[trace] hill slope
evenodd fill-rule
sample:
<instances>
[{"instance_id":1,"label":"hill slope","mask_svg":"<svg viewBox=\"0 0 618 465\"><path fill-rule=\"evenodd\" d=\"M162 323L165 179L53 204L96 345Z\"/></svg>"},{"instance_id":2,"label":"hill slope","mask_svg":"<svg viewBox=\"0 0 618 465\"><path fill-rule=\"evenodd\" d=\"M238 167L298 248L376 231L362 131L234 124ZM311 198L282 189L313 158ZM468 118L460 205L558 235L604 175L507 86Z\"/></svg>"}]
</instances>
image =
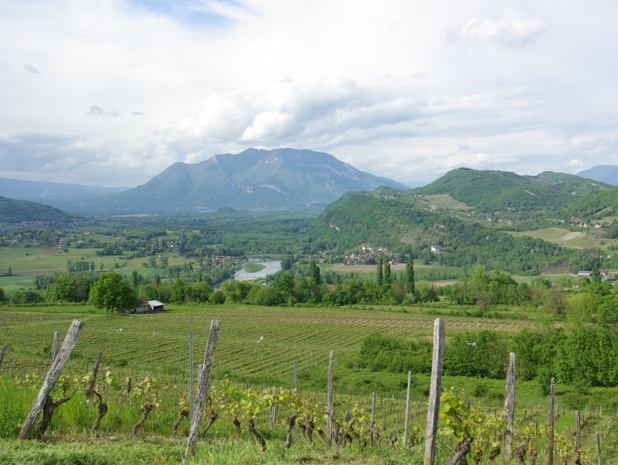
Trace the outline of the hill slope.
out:
<instances>
[{"instance_id":1,"label":"hill slope","mask_svg":"<svg viewBox=\"0 0 618 465\"><path fill-rule=\"evenodd\" d=\"M586 197L592 193L610 189L612 186L582 178L578 176L561 173L545 172L535 176L522 176L511 172L493 171L483 171L461 168L449 172L429 185L414 190L415 194L432 195L446 194L457 200L486 213L492 213L498 211L558 211Z\"/></svg>"},{"instance_id":2,"label":"hill slope","mask_svg":"<svg viewBox=\"0 0 618 465\"><path fill-rule=\"evenodd\" d=\"M479 263L490 269L504 270L511 273L535 275L548 268L559 267L565 269L585 268L592 263L593 257L580 250L569 250L533 237L517 237L488 225L458 218L450 212L434 211L426 208L426 204L415 194L417 190L401 190L380 188L370 193L348 193L329 205L319 218L319 224L312 232L312 236L322 239L341 253L358 250L362 244L367 244L376 247L384 246L393 252L411 253L419 259L435 261L443 265L458 266L467 268ZM447 253L433 254L430 248L434 245L446 246L450 248Z\"/></svg>"},{"instance_id":3,"label":"hill slope","mask_svg":"<svg viewBox=\"0 0 618 465\"><path fill-rule=\"evenodd\" d=\"M78 216L67 213L52 207L25 200L16 200L0 196L0 222L9 223L18 223L23 221L34 222L64 222L73 220L78 218Z\"/></svg>"},{"instance_id":4,"label":"hill slope","mask_svg":"<svg viewBox=\"0 0 618 465\"><path fill-rule=\"evenodd\" d=\"M406 187L396 182L360 171L328 154L306 150L281 149L269 150L249 149L237 155L228 154L218 155L198 164L176 163L143 185L111 197L108 206L118 210L138 210L149 211L165 209L214 209L225 207L244 210L290 208L304 208L314 206L324 206L346 192L372 190L381 185Z\"/></svg>"}]
</instances>

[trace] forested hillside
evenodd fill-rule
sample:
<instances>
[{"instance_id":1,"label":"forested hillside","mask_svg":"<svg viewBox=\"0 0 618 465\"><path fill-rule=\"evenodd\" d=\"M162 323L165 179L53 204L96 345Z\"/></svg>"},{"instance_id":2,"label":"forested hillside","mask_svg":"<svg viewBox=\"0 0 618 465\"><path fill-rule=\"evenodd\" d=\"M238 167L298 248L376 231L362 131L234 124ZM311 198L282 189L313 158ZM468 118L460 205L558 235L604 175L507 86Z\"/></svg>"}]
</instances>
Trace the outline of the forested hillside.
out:
<instances>
[{"instance_id":1,"label":"forested hillside","mask_svg":"<svg viewBox=\"0 0 618 465\"><path fill-rule=\"evenodd\" d=\"M414 189L414 193L427 195L446 194L457 200L486 213L493 213L497 211L557 211L565 208L577 201L597 192L612 189L612 186L573 175L561 173L545 172L535 176L521 176L511 172L493 171L482 171L460 168L450 172L425 187Z\"/></svg>"},{"instance_id":2,"label":"forested hillside","mask_svg":"<svg viewBox=\"0 0 618 465\"><path fill-rule=\"evenodd\" d=\"M65 222L79 217L78 216L67 213L52 207L25 200L16 200L0 196L0 222L13 223L17 223L25 221L30 222Z\"/></svg>"},{"instance_id":3,"label":"forested hillside","mask_svg":"<svg viewBox=\"0 0 618 465\"><path fill-rule=\"evenodd\" d=\"M445 213L429 211L421 207L411 191L399 191L390 189L380 189L372 193L348 193L339 200L330 204L320 218L320 223L312 234L326 240L340 250L351 250L367 243L376 247L383 246L394 252L410 253L415 257L434 260L443 265L469 267L479 263L491 269L499 269L518 274L538 274L542 269L557 266L573 269L592 267L592 259L583 251L565 249L541 240L528 237L516 237L504 232L473 221L465 221ZM450 246L448 253L431 254L431 245Z\"/></svg>"}]
</instances>

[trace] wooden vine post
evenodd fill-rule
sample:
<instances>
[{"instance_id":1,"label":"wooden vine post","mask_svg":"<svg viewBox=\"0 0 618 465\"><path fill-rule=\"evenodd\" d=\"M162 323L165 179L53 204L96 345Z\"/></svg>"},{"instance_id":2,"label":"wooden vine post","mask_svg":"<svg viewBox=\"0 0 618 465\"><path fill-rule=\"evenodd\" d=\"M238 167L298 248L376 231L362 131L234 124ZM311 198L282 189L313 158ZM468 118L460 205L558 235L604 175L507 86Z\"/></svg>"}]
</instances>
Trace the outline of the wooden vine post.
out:
<instances>
[{"instance_id":1,"label":"wooden vine post","mask_svg":"<svg viewBox=\"0 0 618 465\"><path fill-rule=\"evenodd\" d=\"M59 378L62 373L63 368L71 353L84 326L84 323L78 320L73 320L62 345L49 370L43 382L43 384L34 402L31 410L24 422L18 438L22 440L28 439L34 427L35 422L50 394Z\"/></svg>"},{"instance_id":2,"label":"wooden vine post","mask_svg":"<svg viewBox=\"0 0 618 465\"><path fill-rule=\"evenodd\" d=\"M509 360L509 366L507 371L506 382L505 411L505 416L506 428L504 438L504 463L509 464L511 460L513 437L514 428L515 406L515 382L516 360L515 353L510 353Z\"/></svg>"},{"instance_id":3,"label":"wooden vine post","mask_svg":"<svg viewBox=\"0 0 618 465\"><path fill-rule=\"evenodd\" d=\"M442 319L438 318L434 323L433 347L432 370L427 419L424 465L434 465L435 451L441 389L441 383L445 342L445 325Z\"/></svg>"},{"instance_id":4,"label":"wooden vine post","mask_svg":"<svg viewBox=\"0 0 618 465\"><path fill-rule=\"evenodd\" d=\"M1 370L3 360L8 350L8 346L4 345L0 351L0 368Z\"/></svg>"},{"instance_id":5,"label":"wooden vine post","mask_svg":"<svg viewBox=\"0 0 618 465\"><path fill-rule=\"evenodd\" d=\"M187 460L194 455L199 434L200 424L208 392L210 375L212 368L217 339L221 321L219 320L213 320L211 324L209 336L204 357L204 362L198 375L198 389L196 402L192 414L190 430L185 453L185 459Z\"/></svg>"},{"instance_id":6,"label":"wooden vine post","mask_svg":"<svg viewBox=\"0 0 618 465\"><path fill-rule=\"evenodd\" d=\"M53 342L51 352L51 363L53 364L55 358L58 352L59 346L60 336L60 332L56 331L53 336Z\"/></svg>"},{"instance_id":7,"label":"wooden vine post","mask_svg":"<svg viewBox=\"0 0 618 465\"><path fill-rule=\"evenodd\" d=\"M411 371L408 371L407 390L406 399L405 414L404 427L403 448L407 447L408 433L409 413L410 401L411 379Z\"/></svg>"},{"instance_id":8,"label":"wooden vine post","mask_svg":"<svg viewBox=\"0 0 618 465\"><path fill-rule=\"evenodd\" d=\"M331 351L329 357L328 383L327 394L327 414L326 437L326 443L327 449L330 449L331 439L332 434L333 412L333 377L334 355L334 351Z\"/></svg>"},{"instance_id":9,"label":"wooden vine post","mask_svg":"<svg viewBox=\"0 0 618 465\"><path fill-rule=\"evenodd\" d=\"M548 439L547 450L547 458L546 465L553 465L554 461L553 459L554 451L554 441L555 419L555 378L552 378L551 381L550 400L549 423Z\"/></svg>"},{"instance_id":10,"label":"wooden vine post","mask_svg":"<svg viewBox=\"0 0 618 465\"><path fill-rule=\"evenodd\" d=\"M578 453L579 452L581 445L582 432L581 417L579 410L575 410L575 449Z\"/></svg>"}]
</instances>

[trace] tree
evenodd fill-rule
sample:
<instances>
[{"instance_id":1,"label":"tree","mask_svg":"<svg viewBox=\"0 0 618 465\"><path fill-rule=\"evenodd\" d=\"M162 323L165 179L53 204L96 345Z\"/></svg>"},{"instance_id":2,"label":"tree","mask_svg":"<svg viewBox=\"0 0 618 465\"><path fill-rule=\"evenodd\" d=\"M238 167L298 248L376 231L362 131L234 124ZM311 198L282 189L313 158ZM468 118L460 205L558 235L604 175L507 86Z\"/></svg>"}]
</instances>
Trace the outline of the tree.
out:
<instances>
[{"instance_id":1,"label":"tree","mask_svg":"<svg viewBox=\"0 0 618 465\"><path fill-rule=\"evenodd\" d=\"M172 286L171 302L179 304L183 303L189 293L189 285L185 283L181 278L177 278Z\"/></svg>"},{"instance_id":2,"label":"tree","mask_svg":"<svg viewBox=\"0 0 618 465\"><path fill-rule=\"evenodd\" d=\"M595 266L592 271L592 276L591 281L594 283L601 283L602 279L601 280L601 275L599 269Z\"/></svg>"},{"instance_id":3,"label":"tree","mask_svg":"<svg viewBox=\"0 0 618 465\"><path fill-rule=\"evenodd\" d=\"M567 305L567 301L565 295L563 291L558 289L552 289L546 291L544 301L545 307L549 310L555 314L559 316L564 316L566 312Z\"/></svg>"},{"instance_id":4,"label":"tree","mask_svg":"<svg viewBox=\"0 0 618 465\"><path fill-rule=\"evenodd\" d=\"M137 271L135 269L132 273L131 280L131 284L134 289L137 289L139 284L139 278L140 278Z\"/></svg>"},{"instance_id":5,"label":"tree","mask_svg":"<svg viewBox=\"0 0 618 465\"><path fill-rule=\"evenodd\" d=\"M293 265L293 261L292 257L288 256L289 257L284 257L281 261L281 266L282 270L289 270L291 269Z\"/></svg>"},{"instance_id":6,"label":"tree","mask_svg":"<svg viewBox=\"0 0 618 465\"><path fill-rule=\"evenodd\" d=\"M405 278L405 292L414 295L415 291L415 274L413 260L409 258L406 263Z\"/></svg>"},{"instance_id":7,"label":"tree","mask_svg":"<svg viewBox=\"0 0 618 465\"><path fill-rule=\"evenodd\" d=\"M381 256L378 262L377 267L377 285L380 289L382 287L384 282L383 277L383 257Z\"/></svg>"},{"instance_id":8,"label":"tree","mask_svg":"<svg viewBox=\"0 0 618 465\"><path fill-rule=\"evenodd\" d=\"M310 271L310 279L312 279L315 285L320 285L321 283L321 276L320 269L315 260L311 260L309 265Z\"/></svg>"},{"instance_id":9,"label":"tree","mask_svg":"<svg viewBox=\"0 0 618 465\"><path fill-rule=\"evenodd\" d=\"M391 268L391 264L389 260L385 260L384 263L384 271L383 275L384 285L390 286L393 280L392 279Z\"/></svg>"},{"instance_id":10,"label":"tree","mask_svg":"<svg viewBox=\"0 0 618 465\"><path fill-rule=\"evenodd\" d=\"M62 273L54 276L53 283L48 286L46 293L46 300L53 302L84 302L88 300L90 289L92 284L88 278L81 274L70 274Z\"/></svg>"},{"instance_id":11,"label":"tree","mask_svg":"<svg viewBox=\"0 0 618 465\"><path fill-rule=\"evenodd\" d=\"M483 313L487 312L490 307L495 303L495 296L493 292L489 291L482 291L476 294L476 305L481 308Z\"/></svg>"},{"instance_id":12,"label":"tree","mask_svg":"<svg viewBox=\"0 0 618 465\"><path fill-rule=\"evenodd\" d=\"M93 284L90 293L90 303L100 309L105 309L107 313L117 310L130 307L137 302L137 293L123 281L121 276L114 272L102 274L97 282Z\"/></svg>"}]
</instances>

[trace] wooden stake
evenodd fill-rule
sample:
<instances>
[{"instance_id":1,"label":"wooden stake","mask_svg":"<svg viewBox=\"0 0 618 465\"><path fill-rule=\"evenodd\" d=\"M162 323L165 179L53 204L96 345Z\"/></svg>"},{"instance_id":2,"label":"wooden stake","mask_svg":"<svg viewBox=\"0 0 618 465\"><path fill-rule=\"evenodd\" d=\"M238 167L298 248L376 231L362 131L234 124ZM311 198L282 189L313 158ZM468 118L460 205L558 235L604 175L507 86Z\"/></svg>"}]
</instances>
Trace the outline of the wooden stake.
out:
<instances>
[{"instance_id":1,"label":"wooden stake","mask_svg":"<svg viewBox=\"0 0 618 465\"><path fill-rule=\"evenodd\" d=\"M596 432L596 438L597 458L597 463L598 465L602 465L601 445L600 434L599 432Z\"/></svg>"},{"instance_id":2,"label":"wooden stake","mask_svg":"<svg viewBox=\"0 0 618 465\"><path fill-rule=\"evenodd\" d=\"M579 450L581 446L582 428L581 423L581 416L579 410L575 410L575 450L579 452Z\"/></svg>"},{"instance_id":3,"label":"wooden stake","mask_svg":"<svg viewBox=\"0 0 618 465\"><path fill-rule=\"evenodd\" d=\"M3 360L8 350L8 346L4 345L0 351L0 368L1 370Z\"/></svg>"},{"instance_id":4,"label":"wooden stake","mask_svg":"<svg viewBox=\"0 0 618 465\"><path fill-rule=\"evenodd\" d=\"M334 355L334 351L331 351L329 357L328 383L327 394L327 404L328 402L327 410L327 420L326 443L327 449L330 449L331 439L332 434L333 408L333 375Z\"/></svg>"},{"instance_id":5,"label":"wooden stake","mask_svg":"<svg viewBox=\"0 0 618 465\"><path fill-rule=\"evenodd\" d=\"M435 451L441 389L441 383L443 362L445 339L445 326L444 321L438 318L434 324L432 371L428 408L424 462L424 465L434 465Z\"/></svg>"},{"instance_id":6,"label":"wooden stake","mask_svg":"<svg viewBox=\"0 0 618 465\"><path fill-rule=\"evenodd\" d=\"M34 402L31 410L24 422L23 426L17 439L25 440L29 438L37 418L43 408L47 398L50 394L63 371L63 368L71 353L84 326L84 323L78 320L73 320L62 345L49 370L46 376L42 386Z\"/></svg>"},{"instance_id":7,"label":"wooden stake","mask_svg":"<svg viewBox=\"0 0 618 465\"><path fill-rule=\"evenodd\" d=\"M51 363L53 364L55 358L57 354L59 346L59 342L60 336L58 331L54 332L52 349L51 352Z\"/></svg>"},{"instance_id":8,"label":"wooden stake","mask_svg":"<svg viewBox=\"0 0 618 465\"><path fill-rule=\"evenodd\" d=\"M408 432L409 412L410 400L411 378L411 371L409 371L408 374L407 388L406 403L405 412L404 429L403 448L407 447Z\"/></svg>"},{"instance_id":9,"label":"wooden stake","mask_svg":"<svg viewBox=\"0 0 618 465\"><path fill-rule=\"evenodd\" d=\"M504 459L506 464L510 463L512 451L513 434L515 410L515 376L516 364L515 353L510 353L509 360L509 367L507 372L506 383L505 410L505 414L506 428L504 438Z\"/></svg>"},{"instance_id":10,"label":"wooden stake","mask_svg":"<svg viewBox=\"0 0 618 465\"><path fill-rule=\"evenodd\" d=\"M205 353L203 366L198 377L198 389L196 403L191 421L191 425L185 453L185 459L187 460L194 455L198 438L201 419L208 392L210 375L212 368L217 339L221 321L219 320L213 320L211 323L210 331Z\"/></svg>"},{"instance_id":11,"label":"wooden stake","mask_svg":"<svg viewBox=\"0 0 618 465\"><path fill-rule=\"evenodd\" d=\"M374 430L376 419L376 394L374 391L372 394L372 410L371 414L372 420L370 428L370 436L371 446L374 447Z\"/></svg>"},{"instance_id":12,"label":"wooden stake","mask_svg":"<svg viewBox=\"0 0 618 465\"><path fill-rule=\"evenodd\" d=\"M193 354L194 356L193 347L193 334L190 330L189 337L189 360L190 370L189 391L190 407L189 411L190 417L190 421L192 421L192 417L194 408L194 397L195 393L194 386L194 365Z\"/></svg>"},{"instance_id":13,"label":"wooden stake","mask_svg":"<svg viewBox=\"0 0 618 465\"><path fill-rule=\"evenodd\" d=\"M555 417L554 413L555 403L555 378L551 378L551 383L550 400L549 423L548 441L547 450L547 458L546 465L553 465L554 443L554 429Z\"/></svg>"}]
</instances>

